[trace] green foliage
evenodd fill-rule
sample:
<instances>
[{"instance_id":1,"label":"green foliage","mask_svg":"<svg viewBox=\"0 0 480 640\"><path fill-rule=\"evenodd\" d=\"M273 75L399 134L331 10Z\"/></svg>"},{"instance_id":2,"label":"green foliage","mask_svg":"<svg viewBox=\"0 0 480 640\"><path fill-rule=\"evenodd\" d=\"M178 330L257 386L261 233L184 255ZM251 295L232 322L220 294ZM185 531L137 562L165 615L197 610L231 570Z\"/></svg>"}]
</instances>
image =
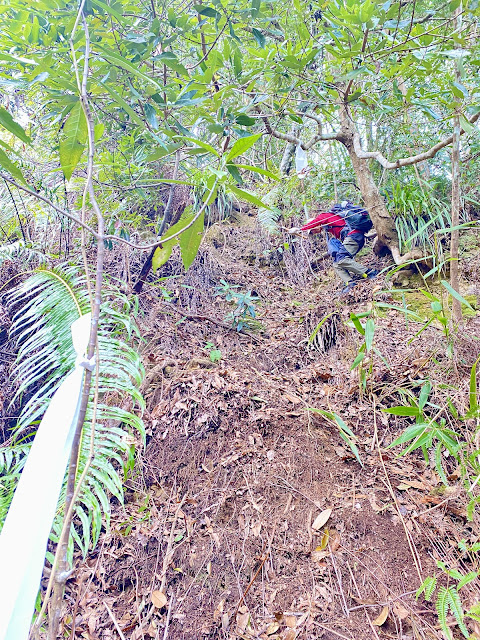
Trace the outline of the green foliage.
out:
<instances>
[{"instance_id":1,"label":"green foliage","mask_svg":"<svg viewBox=\"0 0 480 640\"><path fill-rule=\"evenodd\" d=\"M204 348L208 353L211 362L216 363L220 361L222 357L222 354L220 350L215 347L215 345L211 342L207 342Z\"/></svg>"},{"instance_id":2,"label":"green foliage","mask_svg":"<svg viewBox=\"0 0 480 640\"><path fill-rule=\"evenodd\" d=\"M478 577L478 572L471 572L465 576L456 570L449 570L443 562L437 562L438 566L444 573L458 582L456 585L446 587L442 585L438 586L437 577L427 577L417 591L416 596L417 600L423 592L426 601L430 601L437 589L435 607L440 626L444 633L446 638L453 639L452 632L447 620L447 616L449 612L454 616L457 625L465 638L469 638L470 635L464 621L465 616L474 617L475 613L471 616L472 610L466 613L459 592L460 589L467 584Z\"/></svg>"},{"instance_id":3,"label":"green foliage","mask_svg":"<svg viewBox=\"0 0 480 640\"><path fill-rule=\"evenodd\" d=\"M259 301L258 296L252 295L251 291L243 292L236 291L239 285L231 285L221 278L220 284L217 288L218 294L224 297L227 302L231 302L235 306L234 310L225 316L225 321L231 324L237 331L241 331L245 327L252 329L259 328L259 324L256 320L256 313L255 306Z\"/></svg>"},{"instance_id":4,"label":"green foliage","mask_svg":"<svg viewBox=\"0 0 480 640\"><path fill-rule=\"evenodd\" d=\"M144 428L141 420L133 411L141 411L144 403L139 388L143 378L143 369L139 356L131 344L138 335L132 315L136 312L125 296L109 284L107 296L110 300L103 305L98 339L100 371L98 381L99 400L93 434L94 457L90 467L75 511L77 519L72 526L72 534L85 556L90 545L96 546L103 522L108 525L110 514L110 494L123 501L123 475L131 458L135 432L144 438ZM74 367L76 357L71 338L70 327L73 321L89 310L88 296L85 284L85 277L79 276L76 267L64 266L53 269L42 268L21 284L9 297L9 303L17 309L12 322L11 332L17 342L18 356L15 371L15 378L19 386L17 397L26 397L15 431L15 438L21 443L22 434L40 420L53 394L69 371ZM11 499L14 485L22 467L30 444L22 444L0 447L1 478L6 477L7 490L0 495L0 512L4 513ZM92 437L93 397L96 382L94 374L94 385L88 407L82 436L78 476L82 473L87 461ZM62 524L62 507L65 497L65 486L60 499L58 514L53 525L53 541L59 535Z\"/></svg>"},{"instance_id":5,"label":"green foliage","mask_svg":"<svg viewBox=\"0 0 480 640\"><path fill-rule=\"evenodd\" d=\"M322 415L338 427L340 437L346 442L361 466L363 466L356 443L357 437L337 413L309 407L308 410Z\"/></svg>"}]
</instances>

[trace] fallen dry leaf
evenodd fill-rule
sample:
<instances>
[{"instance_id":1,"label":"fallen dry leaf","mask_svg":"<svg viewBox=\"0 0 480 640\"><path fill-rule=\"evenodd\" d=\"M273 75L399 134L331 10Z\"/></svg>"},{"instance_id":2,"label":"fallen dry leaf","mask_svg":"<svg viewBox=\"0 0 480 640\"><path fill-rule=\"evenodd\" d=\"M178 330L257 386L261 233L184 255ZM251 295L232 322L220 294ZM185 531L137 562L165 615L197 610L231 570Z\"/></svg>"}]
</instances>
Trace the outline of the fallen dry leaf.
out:
<instances>
[{"instance_id":1,"label":"fallen dry leaf","mask_svg":"<svg viewBox=\"0 0 480 640\"><path fill-rule=\"evenodd\" d=\"M317 531L323 527L329 519L332 512L332 509L327 509L323 511L315 518L311 528Z\"/></svg>"},{"instance_id":2,"label":"fallen dry leaf","mask_svg":"<svg viewBox=\"0 0 480 640\"><path fill-rule=\"evenodd\" d=\"M394 605L393 610L396 616L402 620L406 619L408 617L410 613L402 604L398 603Z\"/></svg>"},{"instance_id":3,"label":"fallen dry leaf","mask_svg":"<svg viewBox=\"0 0 480 640\"><path fill-rule=\"evenodd\" d=\"M168 602L168 600L166 596L162 591L157 590L152 592L151 597L151 601L154 606L155 607L160 609L164 607L165 607Z\"/></svg>"},{"instance_id":4,"label":"fallen dry leaf","mask_svg":"<svg viewBox=\"0 0 480 640\"><path fill-rule=\"evenodd\" d=\"M295 630L293 629L289 629L287 630L286 630L282 638L282 640L295 640L296 636L297 635Z\"/></svg>"},{"instance_id":5,"label":"fallen dry leaf","mask_svg":"<svg viewBox=\"0 0 480 640\"><path fill-rule=\"evenodd\" d=\"M273 622L268 625L266 631L264 632L268 635L272 635L277 632L280 626L278 622Z\"/></svg>"},{"instance_id":6,"label":"fallen dry leaf","mask_svg":"<svg viewBox=\"0 0 480 640\"><path fill-rule=\"evenodd\" d=\"M295 616L284 616L284 622L286 626L292 629L296 627L296 623L297 621Z\"/></svg>"},{"instance_id":7,"label":"fallen dry leaf","mask_svg":"<svg viewBox=\"0 0 480 640\"><path fill-rule=\"evenodd\" d=\"M380 626L384 624L388 616L389 612L389 607L385 606L382 610L378 617L374 620L372 624L376 626Z\"/></svg>"}]
</instances>

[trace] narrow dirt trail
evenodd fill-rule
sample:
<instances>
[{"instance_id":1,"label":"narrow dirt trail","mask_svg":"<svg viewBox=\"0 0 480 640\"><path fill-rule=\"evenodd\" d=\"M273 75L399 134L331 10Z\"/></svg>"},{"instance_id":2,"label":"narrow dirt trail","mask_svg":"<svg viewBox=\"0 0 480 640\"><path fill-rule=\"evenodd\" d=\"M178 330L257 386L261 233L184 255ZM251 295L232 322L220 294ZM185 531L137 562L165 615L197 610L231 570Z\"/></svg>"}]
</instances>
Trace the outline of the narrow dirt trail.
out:
<instances>
[{"instance_id":1,"label":"narrow dirt trail","mask_svg":"<svg viewBox=\"0 0 480 640\"><path fill-rule=\"evenodd\" d=\"M360 393L357 372L349 371L360 343L358 333L345 325L350 313L366 311L376 282L360 285L350 300L332 303L328 274L294 283L290 274L245 258L245 244L261 255L256 227L248 221L239 228L220 228L219 242L206 243L191 274L165 283L171 290L168 299L149 289L141 301L146 313L140 323L144 344L147 446L127 489L127 504L114 510L111 530L69 583L76 612L76 633L88 638L116 637L115 623L126 638L204 639L225 638L302 639L441 638L432 604L416 601L414 595L422 579L435 572L435 558L444 557L461 537L474 541L478 535L478 522L468 523L452 469L452 484L445 500L438 474L416 453L402 459L386 448L409 422L380 412L382 407L399 404L398 387L418 389L426 373L439 379L449 372L438 330L429 327L411 346L406 343L419 329L414 322L407 329L402 315L391 311L377 319L375 342L384 359L377 359L365 393ZM264 329L244 336L221 326L230 307L214 290L221 278L243 290L253 289L260 298L257 316ZM355 433L361 465L335 425L310 408L337 412ZM323 349L311 348L306 340L318 322L330 312L334 320L324 334ZM221 359L213 364L208 356L207 342L221 352ZM169 265L163 276L175 275L175 265ZM71 629L71 615L64 624Z\"/></svg>"}]
</instances>

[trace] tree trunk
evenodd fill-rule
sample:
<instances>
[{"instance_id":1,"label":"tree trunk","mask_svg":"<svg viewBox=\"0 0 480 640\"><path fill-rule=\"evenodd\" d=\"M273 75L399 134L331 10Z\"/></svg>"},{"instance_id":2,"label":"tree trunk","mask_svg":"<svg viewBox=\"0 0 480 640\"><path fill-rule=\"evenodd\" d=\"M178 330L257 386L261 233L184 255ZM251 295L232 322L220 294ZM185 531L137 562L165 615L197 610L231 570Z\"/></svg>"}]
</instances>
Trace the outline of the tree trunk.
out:
<instances>
[{"instance_id":1,"label":"tree trunk","mask_svg":"<svg viewBox=\"0 0 480 640\"><path fill-rule=\"evenodd\" d=\"M375 246L375 252L379 254L384 247L388 248L396 264L400 265L412 259L420 258L424 254L419 250L414 250L403 256L400 253L398 236L394 221L387 210L385 202L373 178L367 159L359 158L354 147L354 138L355 128L348 106L344 105L340 112L341 118L341 131L338 139L346 148L353 166L356 178L365 206L368 210L377 234L377 242Z\"/></svg>"}]
</instances>

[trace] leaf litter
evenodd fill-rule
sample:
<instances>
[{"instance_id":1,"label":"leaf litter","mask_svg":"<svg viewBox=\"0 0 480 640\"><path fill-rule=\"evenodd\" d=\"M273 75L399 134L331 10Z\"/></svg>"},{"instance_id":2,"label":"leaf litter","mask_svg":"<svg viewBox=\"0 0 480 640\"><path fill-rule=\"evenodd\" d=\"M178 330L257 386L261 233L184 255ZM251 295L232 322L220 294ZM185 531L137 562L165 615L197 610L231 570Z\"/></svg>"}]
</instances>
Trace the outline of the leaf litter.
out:
<instances>
[{"instance_id":1,"label":"leaf litter","mask_svg":"<svg viewBox=\"0 0 480 640\"><path fill-rule=\"evenodd\" d=\"M402 517L413 539L424 577L435 574L435 558L455 558L452 550L458 540L478 538L478 521L467 523L460 492L444 497L439 476L416 453L401 459L385 447L403 431L406 418L377 414L380 452L397 500L392 500L374 443L375 412L371 403L359 390L356 371L349 371L359 345L356 334L345 325L351 311L360 312L369 305L371 286L368 282L356 287L355 298L339 306L335 339L325 351L310 348L305 317L310 327L332 312L332 305L322 302L331 296L331 274L320 273L317 280L296 270L293 255L282 266L259 264L267 242L252 219L246 216L238 227L222 226L223 252L207 240L186 277L174 279L178 306L192 314L181 322L153 287L145 288L140 326L144 340L147 443L126 486L126 505L112 505L111 529L84 562L78 557L76 571L67 584L67 611L63 619L63 632L90 639L118 637L117 624L125 638L301 640L320 637L362 640L377 638L441 638L432 604L416 602L414 594L420 583L402 524ZM416 325L406 329L404 318L388 313L376 323L376 344L386 362L375 366L372 385L378 404L399 404L396 390L401 383L413 385L425 372L417 362L438 351L440 338L432 327L423 332L412 345L405 346ZM215 293L220 278L245 290L253 288L261 300L258 314L264 330L253 338L221 327L230 306ZM311 407L338 414L354 433L363 469L331 420L306 410ZM174 255L163 268L166 277L182 273ZM204 357L207 341L222 354L216 364ZM430 363L429 376L442 383L445 367ZM216 322L200 321L197 316L207 316ZM116 626L103 605L110 609Z\"/></svg>"}]
</instances>

